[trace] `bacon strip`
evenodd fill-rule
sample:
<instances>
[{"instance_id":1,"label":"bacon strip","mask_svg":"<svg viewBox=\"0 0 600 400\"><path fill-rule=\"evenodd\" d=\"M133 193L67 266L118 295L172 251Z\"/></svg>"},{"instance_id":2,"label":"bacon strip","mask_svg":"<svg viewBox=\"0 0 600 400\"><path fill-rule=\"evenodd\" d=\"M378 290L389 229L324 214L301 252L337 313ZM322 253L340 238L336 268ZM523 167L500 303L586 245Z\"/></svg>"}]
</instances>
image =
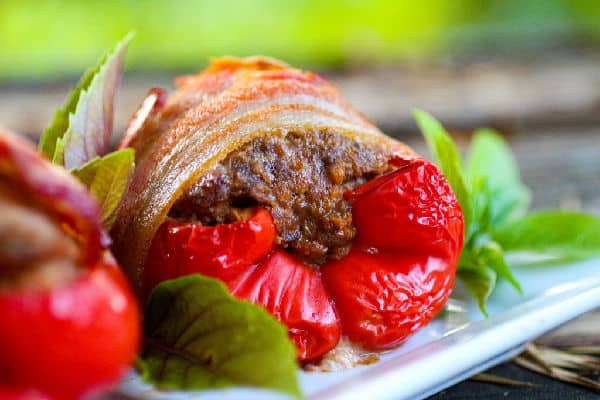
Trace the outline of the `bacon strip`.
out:
<instances>
[{"instance_id":1,"label":"bacon strip","mask_svg":"<svg viewBox=\"0 0 600 400\"><path fill-rule=\"evenodd\" d=\"M84 265L97 262L100 258L102 250L108 246L110 241L102 229L101 214L96 202L82 185L64 170L51 164L40 155L30 143L13 133L0 129L0 178L7 184L29 205L60 222L65 232L73 237L81 248L81 259Z\"/></svg>"},{"instance_id":2,"label":"bacon strip","mask_svg":"<svg viewBox=\"0 0 600 400\"><path fill-rule=\"evenodd\" d=\"M197 179L235 150L257 137L267 135L284 135L290 131L321 130L345 135L359 142L382 145L390 149L401 158L410 159L415 155L407 146L384 135L374 125L342 99L336 88L314 73L297 70L275 60L254 57L245 59L226 58L214 60L206 70L195 76L179 78L176 82L180 89L161 108L149 114L131 144L136 150L137 166L128 191L121 206L114 230L115 253L134 283L139 281L148 248L158 228L164 221L172 205Z\"/></svg>"}]
</instances>

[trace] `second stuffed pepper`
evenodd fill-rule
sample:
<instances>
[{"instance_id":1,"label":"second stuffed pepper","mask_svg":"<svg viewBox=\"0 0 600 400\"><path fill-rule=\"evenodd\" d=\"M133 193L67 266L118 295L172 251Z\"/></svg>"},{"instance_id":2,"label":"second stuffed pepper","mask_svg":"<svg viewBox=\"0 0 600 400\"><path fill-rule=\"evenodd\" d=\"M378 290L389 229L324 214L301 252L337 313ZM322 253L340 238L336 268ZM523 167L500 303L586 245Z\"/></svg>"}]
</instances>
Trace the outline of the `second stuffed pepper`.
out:
<instances>
[{"instance_id":1,"label":"second stuffed pepper","mask_svg":"<svg viewBox=\"0 0 600 400\"><path fill-rule=\"evenodd\" d=\"M51 164L36 152L32 144L14 134L0 130L0 398L20 399L31 398L68 400L86 398L112 386L127 372L137 353L140 337L138 306L125 276L107 251L109 240L103 229L99 206L86 189L65 170Z\"/></svg>"},{"instance_id":2,"label":"second stuffed pepper","mask_svg":"<svg viewBox=\"0 0 600 400\"><path fill-rule=\"evenodd\" d=\"M366 349L386 349L397 345L439 313L450 294L463 241L463 216L454 194L438 168L401 143L383 134L342 99L335 88L316 74L295 69L275 60L260 58L236 59L227 58L216 60L199 75L177 79L178 90L168 98L162 90L152 90L133 119L121 145L136 148L136 169L114 227L115 253L143 298L160 281L196 272L223 280L233 294L263 306L287 326L302 362L318 359L336 346L343 335Z\"/></svg>"}]
</instances>

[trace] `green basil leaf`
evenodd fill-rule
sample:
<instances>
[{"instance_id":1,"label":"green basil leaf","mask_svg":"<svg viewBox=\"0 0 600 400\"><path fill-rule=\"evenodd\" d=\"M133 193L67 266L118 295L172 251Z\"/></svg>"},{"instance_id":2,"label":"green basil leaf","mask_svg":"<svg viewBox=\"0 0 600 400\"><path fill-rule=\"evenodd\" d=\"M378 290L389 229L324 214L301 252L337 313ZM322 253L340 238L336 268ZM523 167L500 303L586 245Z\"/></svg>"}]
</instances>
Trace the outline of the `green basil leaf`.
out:
<instances>
[{"instance_id":1,"label":"green basil leaf","mask_svg":"<svg viewBox=\"0 0 600 400\"><path fill-rule=\"evenodd\" d=\"M53 164L63 165L64 149L64 139L65 138L61 137L56 140L56 141L54 153L51 160Z\"/></svg>"},{"instance_id":2,"label":"green basil leaf","mask_svg":"<svg viewBox=\"0 0 600 400\"><path fill-rule=\"evenodd\" d=\"M514 276L510 268L507 264L504 257L503 250L498 243L489 240L488 242L476 249L476 256L480 265L493 269L499 277L506 279L516 290L522 293L522 289L519 283Z\"/></svg>"},{"instance_id":3,"label":"green basil leaf","mask_svg":"<svg viewBox=\"0 0 600 400\"><path fill-rule=\"evenodd\" d=\"M39 146L40 152L57 164L63 165L69 169L80 167L88 161L105 154L109 151L113 128L114 103L121 77L123 63L127 46L133 35L129 34L110 51L106 53L95 67L86 71L76 87L72 91L63 107L56 112L50 125L42 135Z\"/></svg>"},{"instance_id":4,"label":"green basil leaf","mask_svg":"<svg viewBox=\"0 0 600 400\"><path fill-rule=\"evenodd\" d=\"M134 167L135 159L134 150L129 148L111 153L101 158L96 158L88 162L80 168L76 168L71 172L85 184L101 206L103 222L106 229L110 230L116 218L116 211L124 194Z\"/></svg>"},{"instance_id":5,"label":"green basil leaf","mask_svg":"<svg viewBox=\"0 0 600 400\"><path fill-rule=\"evenodd\" d=\"M449 135L438 121L429 114L417 109L414 113L414 117L424 136L428 146L436 162L448 180L461 206L465 220L466 231L468 231L469 225L472 219L471 208L471 197L464 178L461 158L457 146Z\"/></svg>"},{"instance_id":6,"label":"green basil leaf","mask_svg":"<svg viewBox=\"0 0 600 400\"><path fill-rule=\"evenodd\" d=\"M471 184L472 191L482 193L484 201L472 206L476 209L482 207L487 208L485 217L481 215L481 211L475 210L474 214L480 214L476 218L483 226L493 226L522 217L526 212L530 202L530 192L521 182L517 164L509 147L499 134L489 129L480 129L475 134L470 148L469 161L467 167L467 177ZM473 196L478 196L478 193L473 193Z\"/></svg>"},{"instance_id":7,"label":"green basil leaf","mask_svg":"<svg viewBox=\"0 0 600 400\"><path fill-rule=\"evenodd\" d=\"M492 232L492 237L504 248L505 252L516 252L545 255L545 261L569 261L587 258L600 255L600 217L573 211L543 211L530 214L523 218L501 226Z\"/></svg>"},{"instance_id":8,"label":"green basil leaf","mask_svg":"<svg viewBox=\"0 0 600 400\"><path fill-rule=\"evenodd\" d=\"M70 93L64 106L56 111L50 125L44 131L41 136L39 143L39 152L54 162L62 165L62 149L57 152L58 141L61 141L69 126L69 115L74 112L80 96L83 89L89 87L98 67L95 67L88 70L84 73L77 85ZM57 153L60 153L60 157L57 157Z\"/></svg>"},{"instance_id":9,"label":"green basil leaf","mask_svg":"<svg viewBox=\"0 0 600 400\"><path fill-rule=\"evenodd\" d=\"M163 282L153 290L145 310L145 341L143 377L160 387L170 389L204 389L234 386L252 386L280 391L297 397L301 397L297 379L296 349L289 339L287 329L261 307L236 299L229 294L224 284L217 280L199 275L191 275Z\"/></svg>"},{"instance_id":10,"label":"green basil leaf","mask_svg":"<svg viewBox=\"0 0 600 400\"><path fill-rule=\"evenodd\" d=\"M486 178L482 177L470 182L471 186L471 204L473 216L471 223L470 230L467 236L467 245L470 245L473 241L477 241L479 236L484 235L484 237L491 226L491 217L492 213L490 201L491 196L488 184Z\"/></svg>"},{"instance_id":11,"label":"green basil leaf","mask_svg":"<svg viewBox=\"0 0 600 400\"><path fill-rule=\"evenodd\" d=\"M496 272L492 269L488 267L471 267L461 266L457 272L457 276L464 284L475 299L482 313L487 317L488 315L485 305L487 300L491 294L496 284L497 276Z\"/></svg>"}]
</instances>

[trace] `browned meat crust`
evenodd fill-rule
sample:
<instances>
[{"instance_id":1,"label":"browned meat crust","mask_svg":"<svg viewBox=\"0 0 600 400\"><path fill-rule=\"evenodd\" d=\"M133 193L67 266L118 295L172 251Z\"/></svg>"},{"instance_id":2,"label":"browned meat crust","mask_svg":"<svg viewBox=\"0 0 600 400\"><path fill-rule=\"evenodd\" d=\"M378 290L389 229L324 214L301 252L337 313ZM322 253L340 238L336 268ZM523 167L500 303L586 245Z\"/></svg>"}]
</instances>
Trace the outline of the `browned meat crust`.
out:
<instances>
[{"instance_id":1,"label":"browned meat crust","mask_svg":"<svg viewBox=\"0 0 600 400\"><path fill-rule=\"evenodd\" d=\"M267 206L271 211L279 234L280 244L311 264L320 264L328 258L339 258L347 254L355 234L350 205L343 197L344 191L389 170L388 159L385 148L361 144L348 137L331 133L317 131L300 133L290 132L284 136L271 136L258 138L231 154L211 171L196 182L176 203L170 212L171 217L198 221L205 224L230 222L236 218L235 208L257 205Z\"/></svg>"}]
</instances>

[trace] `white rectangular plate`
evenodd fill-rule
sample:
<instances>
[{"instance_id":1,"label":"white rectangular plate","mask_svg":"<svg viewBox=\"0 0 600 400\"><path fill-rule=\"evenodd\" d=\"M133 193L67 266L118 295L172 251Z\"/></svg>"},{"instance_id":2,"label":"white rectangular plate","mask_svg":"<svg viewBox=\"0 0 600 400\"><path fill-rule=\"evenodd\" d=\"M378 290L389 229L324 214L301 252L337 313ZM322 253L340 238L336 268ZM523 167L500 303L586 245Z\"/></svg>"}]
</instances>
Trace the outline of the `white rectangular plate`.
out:
<instances>
[{"instance_id":1,"label":"white rectangular plate","mask_svg":"<svg viewBox=\"0 0 600 400\"><path fill-rule=\"evenodd\" d=\"M600 306L600 259L564 265L542 266L514 268L514 272L524 289L522 296L505 282L501 282L488 302L489 318L485 319L459 284L447 309L444 313L398 348L381 355L381 361L374 364L334 373L316 373L298 372L303 392L308 399L420 399L426 397L518 354L526 342L579 315ZM141 382L135 374L131 374L111 397L120 395L137 399L171 399L176 400L204 399L275 399L283 396L271 392L242 388L203 392L160 392Z\"/></svg>"}]
</instances>

